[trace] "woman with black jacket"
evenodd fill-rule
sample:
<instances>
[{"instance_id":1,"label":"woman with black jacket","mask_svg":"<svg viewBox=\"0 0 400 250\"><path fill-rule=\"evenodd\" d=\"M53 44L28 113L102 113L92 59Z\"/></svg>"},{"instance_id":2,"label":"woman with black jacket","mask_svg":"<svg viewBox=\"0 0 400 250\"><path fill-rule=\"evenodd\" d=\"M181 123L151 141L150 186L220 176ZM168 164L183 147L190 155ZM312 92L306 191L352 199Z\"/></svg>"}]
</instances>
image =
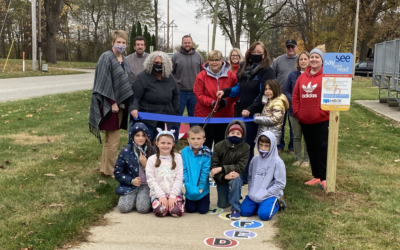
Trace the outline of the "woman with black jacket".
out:
<instances>
[{"instance_id":1,"label":"woman with black jacket","mask_svg":"<svg viewBox=\"0 0 400 250\"><path fill-rule=\"evenodd\" d=\"M251 117L256 113L261 113L263 107L262 98L263 94L260 93L263 85L267 80L275 79L275 75L274 71L270 65L270 61L267 49L261 41L255 41L250 47L246 54L244 63L241 64L237 74L238 83L235 87L223 89L217 93L217 97L221 98L228 97L235 97L239 96L239 100L236 104L235 117ZM251 122L246 122L246 141L250 146L249 163L254 154L255 141L258 129L258 124ZM248 170L249 164L247 164L243 177L243 182L247 184Z\"/></svg>"}]
</instances>

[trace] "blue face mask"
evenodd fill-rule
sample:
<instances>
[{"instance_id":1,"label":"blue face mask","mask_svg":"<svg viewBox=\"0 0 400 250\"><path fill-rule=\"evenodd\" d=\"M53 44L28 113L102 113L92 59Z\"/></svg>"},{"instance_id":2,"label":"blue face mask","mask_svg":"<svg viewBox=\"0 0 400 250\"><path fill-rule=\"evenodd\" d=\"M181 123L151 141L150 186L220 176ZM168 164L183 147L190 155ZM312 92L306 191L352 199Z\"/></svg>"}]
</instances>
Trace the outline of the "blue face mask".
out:
<instances>
[{"instance_id":1,"label":"blue face mask","mask_svg":"<svg viewBox=\"0 0 400 250\"><path fill-rule=\"evenodd\" d=\"M267 151L259 149L259 152L263 159L264 158L265 158L269 152L270 151Z\"/></svg>"},{"instance_id":2,"label":"blue face mask","mask_svg":"<svg viewBox=\"0 0 400 250\"><path fill-rule=\"evenodd\" d=\"M242 140L243 139L236 136L231 136L226 138L233 144L237 144L241 142Z\"/></svg>"}]
</instances>

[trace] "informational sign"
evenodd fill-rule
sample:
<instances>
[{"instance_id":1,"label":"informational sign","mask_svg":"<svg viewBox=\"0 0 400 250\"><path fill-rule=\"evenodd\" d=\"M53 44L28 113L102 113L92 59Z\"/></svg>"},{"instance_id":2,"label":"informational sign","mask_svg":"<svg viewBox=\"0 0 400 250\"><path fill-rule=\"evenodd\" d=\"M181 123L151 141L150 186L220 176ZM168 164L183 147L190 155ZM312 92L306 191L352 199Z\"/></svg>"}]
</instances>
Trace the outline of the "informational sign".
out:
<instances>
[{"instance_id":1,"label":"informational sign","mask_svg":"<svg viewBox=\"0 0 400 250\"><path fill-rule=\"evenodd\" d=\"M210 210L206 213L209 214L219 214L223 212L223 209L222 208L210 206L209 209Z\"/></svg>"},{"instance_id":2,"label":"informational sign","mask_svg":"<svg viewBox=\"0 0 400 250\"><path fill-rule=\"evenodd\" d=\"M327 53L324 55L323 66L323 73L321 93L321 109L326 110L347 111L350 109L351 91L352 80L353 66L353 55L349 53ZM307 87L310 90L316 87L310 83Z\"/></svg>"},{"instance_id":3,"label":"informational sign","mask_svg":"<svg viewBox=\"0 0 400 250\"><path fill-rule=\"evenodd\" d=\"M235 221L231 223L231 225L237 228L244 229L254 229L263 227L263 223L258 221L252 220L238 220L240 221Z\"/></svg>"},{"instance_id":4,"label":"informational sign","mask_svg":"<svg viewBox=\"0 0 400 250\"><path fill-rule=\"evenodd\" d=\"M215 237L211 238L208 238L204 240L204 243L209 246L217 248L230 248L235 247L240 244L239 243L237 240L233 239L226 238L220 237Z\"/></svg>"},{"instance_id":5,"label":"informational sign","mask_svg":"<svg viewBox=\"0 0 400 250\"><path fill-rule=\"evenodd\" d=\"M222 213L218 216L221 218L227 220L231 220L231 212L224 212L226 213ZM242 217L241 215L240 219L245 219L248 217Z\"/></svg>"},{"instance_id":6,"label":"informational sign","mask_svg":"<svg viewBox=\"0 0 400 250\"><path fill-rule=\"evenodd\" d=\"M246 230L242 230L234 229L236 230L232 230L226 231L225 230L224 235L231 238L240 239L251 239L257 237L257 234L254 232Z\"/></svg>"}]
</instances>

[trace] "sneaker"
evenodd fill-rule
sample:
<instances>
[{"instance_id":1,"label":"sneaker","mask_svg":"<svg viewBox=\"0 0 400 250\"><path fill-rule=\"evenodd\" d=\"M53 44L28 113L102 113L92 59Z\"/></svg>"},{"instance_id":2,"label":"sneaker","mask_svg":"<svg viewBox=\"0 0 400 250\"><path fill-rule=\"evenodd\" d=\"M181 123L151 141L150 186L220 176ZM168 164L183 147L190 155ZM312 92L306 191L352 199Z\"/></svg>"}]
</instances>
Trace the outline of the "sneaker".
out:
<instances>
[{"instance_id":1,"label":"sneaker","mask_svg":"<svg viewBox=\"0 0 400 250\"><path fill-rule=\"evenodd\" d=\"M231 220L239 220L240 218L240 213L236 211L231 211Z\"/></svg>"},{"instance_id":2,"label":"sneaker","mask_svg":"<svg viewBox=\"0 0 400 250\"><path fill-rule=\"evenodd\" d=\"M287 205L285 201L281 199L278 199L279 209L279 211L282 211L286 209Z\"/></svg>"},{"instance_id":3,"label":"sneaker","mask_svg":"<svg viewBox=\"0 0 400 250\"><path fill-rule=\"evenodd\" d=\"M301 164L301 162L300 161L296 161L291 165L294 166L300 166Z\"/></svg>"},{"instance_id":4,"label":"sneaker","mask_svg":"<svg viewBox=\"0 0 400 250\"><path fill-rule=\"evenodd\" d=\"M322 181L319 183L320 187L326 191L326 180Z\"/></svg>"},{"instance_id":5,"label":"sneaker","mask_svg":"<svg viewBox=\"0 0 400 250\"><path fill-rule=\"evenodd\" d=\"M309 181L304 183L306 184L304 185L315 185L320 183L320 179L318 178L314 178Z\"/></svg>"},{"instance_id":6,"label":"sneaker","mask_svg":"<svg viewBox=\"0 0 400 250\"><path fill-rule=\"evenodd\" d=\"M293 149L290 149L289 152L290 155L294 155L295 153Z\"/></svg>"},{"instance_id":7,"label":"sneaker","mask_svg":"<svg viewBox=\"0 0 400 250\"><path fill-rule=\"evenodd\" d=\"M283 151L283 149L278 149L278 154L281 154Z\"/></svg>"},{"instance_id":8,"label":"sneaker","mask_svg":"<svg viewBox=\"0 0 400 250\"><path fill-rule=\"evenodd\" d=\"M308 162L304 162L299 166L302 167L308 168L310 165L310 163Z\"/></svg>"}]
</instances>

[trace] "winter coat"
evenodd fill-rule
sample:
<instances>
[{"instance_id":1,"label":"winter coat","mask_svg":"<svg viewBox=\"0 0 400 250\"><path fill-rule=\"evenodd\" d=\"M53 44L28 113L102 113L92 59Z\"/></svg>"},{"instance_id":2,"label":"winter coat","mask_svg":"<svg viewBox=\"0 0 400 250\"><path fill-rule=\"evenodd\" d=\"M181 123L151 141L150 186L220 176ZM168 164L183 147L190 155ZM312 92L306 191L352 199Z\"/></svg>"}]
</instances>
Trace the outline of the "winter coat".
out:
<instances>
[{"instance_id":1,"label":"winter coat","mask_svg":"<svg viewBox=\"0 0 400 250\"><path fill-rule=\"evenodd\" d=\"M181 46L179 51L174 53L173 57L171 58L172 62L173 69L172 74L173 74L179 88L179 90L183 91L192 92L193 90L194 84L196 80L196 77L202 69L203 61L202 55L193 48L190 52L185 51Z\"/></svg>"},{"instance_id":2,"label":"winter coat","mask_svg":"<svg viewBox=\"0 0 400 250\"><path fill-rule=\"evenodd\" d=\"M271 79L275 79L275 73L272 67L268 66L258 70L258 72L253 75L249 78L243 76L241 77L237 76L238 80L237 85L232 88L223 89L224 93L224 97L227 96L232 97L236 97L240 96L239 100L236 102L235 117L241 117L241 112L245 109L251 112L249 117L251 117L256 113L260 113L263 106L261 102L262 96L260 93L263 85L267 80ZM241 61L238 73L239 73L244 64Z\"/></svg>"},{"instance_id":3,"label":"winter coat","mask_svg":"<svg viewBox=\"0 0 400 250\"><path fill-rule=\"evenodd\" d=\"M283 161L278 154L277 145L275 137L271 132L266 131L261 134L270 139L270 149L268 154L263 158L260 154L253 157L249 165L248 187L249 191L248 195L251 200L257 203L260 203L269 198L274 197L280 199L283 195L283 190L286 184L286 172L285 165ZM257 138L257 149L259 149L258 141L259 135Z\"/></svg>"},{"instance_id":4,"label":"winter coat","mask_svg":"<svg viewBox=\"0 0 400 250\"><path fill-rule=\"evenodd\" d=\"M321 109L321 95L323 71L322 67L316 74L310 75L311 67L308 67L304 73L300 75L297 81L293 91L292 104L293 109L293 113L301 124L317 124L329 120L329 111L325 111Z\"/></svg>"},{"instance_id":5,"label":"winter coat","mask_svg":"<svg viewBox=\"0 0 400 250\"><path fill-rule=\"evenodd\" d=\"M139 158L140 155L138 149L134 150L133 141L133 137L137 132L142 131L147 134L148 138L150 136L148 133L148 129L143 123L139 122L131 126L128 136L128 141L127 146L122 149L119 154L115 165L114 174L115 178L120 184L116 190L116 194L121 195L136 192L138 187L133 185L131 181L140 176L139 175L139 168L142 167L144 171L145 169L140 165ZM148 158L155 153L155 149L151 145L150 151L150 155L147 155L147 159ZM147 146L143 149L147 154Z\"/></svg>"},{"instance_id":6,"label":"winter coat","mask_svg":"<svg viewBox=\"0 0 400 250\"><path fill-rule=\"evenodd\" d=\"M254 117L254 122L259 124L258 132L257 137L266 131L271 131L276 137L276 142L280 142L282 132L282 128L285 116L285 111L289 108L289 104L287 99L284 94L272 100L269 100L267 104L265 104L261 114L258 116Z\"/></svg>"},{"instance_id":7,"label":"winter coat","mask_svg":"<svg viewBox=\"0 0 400 250\"><path fill-rule=\"evenodd\" d=\"M132 87L134 93L134 97L131 103L130 108L130 112L133 110L137 110L143 112L172 115L179 115L179 92L178 87L172 74L170 74L168 78L163 77L160 81L153 72L149 75L144 69L137 77ZM144 120L142 121L156 128L157 121Z\"/></svg>"},{"instance_id":8,"label":"winter coat","mask_svg":"<svg viewBox=\"0 0 400 250\"><path fill-rule=\"evenodd\" d=\"M185 197L191 201L195 201L199 200L209 193L209 177L211 161L212 153L208 147L204 146L194 155L193 151L189 145L183 149L181 153L183 162L183 173L184 177L183 181L186 189ZM199 188L203 190L201 194L199 191Z\"/></svg>"},{"instance_id":9,"label":"winter coat","mask_svg":"<svg viewBox=\"0 0 400 250\"><path fill-rule=\"evenodd\" d=\"M207 117L213 109L212 103L217 99L216 95L218 91L224 88L229 88L235 86L237 82L236 76L230 70L230 66L228 62L223 62L221 70L216 74L212 72L209 66L209 62L204 64L204 70L200 72L197 76L193 91L197 100L194 113L196 117ZM213 114L213 117L233 117L234 113L234 104L237 98L226 98L227 106L223 108L219 111Z\"/></svg>"},{"instance_id":10,"label":"winter coat","mask_svg":"<svg viewBox=\"0 0 400 250\"><path fill-rule=\"evenodd\" d=\"M229 124L226 129L225 134L225 139L214 146L213 154L211 162L211 169L221 167L224 169L213 177L217 185L223 185L228 184L229 180L225 179L225 175L230 173L230 172L234 171L240 174L243 174L249 159L250 147L245 141L246 135L246 128L245 124L241 121L237 120L232 120ZM243 131L242 139L240 143L236 144L232 144L227 138L229 133L229 128L234 124L238 124L242 127Z\"/></svg>"},{"instance_id":11,"label":"winter coat","mask_svg":"<svg viewBox=\"0 0 400 250\"><path fill-rule=\"evenodd\" d=\"M290 108L287 110L289 116L295 116L293 115L292 102L292 96L293 90L296 84L297 79L298 79L301 74L301 72L297 70L295 70L290 73L287 79L285 90L284 94L288 100Z\"/></svg>"}]
</instances>

